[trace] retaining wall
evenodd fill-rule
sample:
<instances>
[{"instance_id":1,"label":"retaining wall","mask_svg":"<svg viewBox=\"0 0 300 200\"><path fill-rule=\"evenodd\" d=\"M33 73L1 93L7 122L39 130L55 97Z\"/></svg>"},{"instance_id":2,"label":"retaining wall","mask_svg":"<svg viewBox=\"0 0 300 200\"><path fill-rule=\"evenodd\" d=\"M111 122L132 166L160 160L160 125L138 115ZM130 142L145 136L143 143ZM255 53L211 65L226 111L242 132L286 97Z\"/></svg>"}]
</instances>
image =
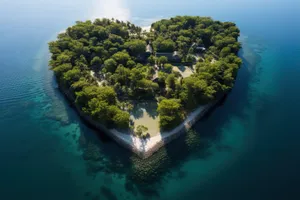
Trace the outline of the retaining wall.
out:
<instances>
[{"instance_id":1,"label":"retaining wall","mask_svg":"<svg viewBox=\"0 0 300 200\"><path fill-rule=\"evenodd\" d=\"M149 157L157 151L163 146L177 138L188 131L192 126L208 112L216 106L219 101L215 101L215 102L202 107L202 109L198 108L193 112L189 114L186 120L178 126L170 131L160 133L159 136L155 136L148 139L142 139L128 133L122 133L114 129L108 129L101 124L95 121L89 116L82 111L79 106L75 104L75 98L68 89L64 88L63 86L59 84L59 88L65 95L69 101L73 106L83 120L90 125L95 128L105 133L114 140L120 145L130 150L136 154L140 157L144 159ZM143 148L140 144L144 144Z\"/></svg>"}]
</instances>

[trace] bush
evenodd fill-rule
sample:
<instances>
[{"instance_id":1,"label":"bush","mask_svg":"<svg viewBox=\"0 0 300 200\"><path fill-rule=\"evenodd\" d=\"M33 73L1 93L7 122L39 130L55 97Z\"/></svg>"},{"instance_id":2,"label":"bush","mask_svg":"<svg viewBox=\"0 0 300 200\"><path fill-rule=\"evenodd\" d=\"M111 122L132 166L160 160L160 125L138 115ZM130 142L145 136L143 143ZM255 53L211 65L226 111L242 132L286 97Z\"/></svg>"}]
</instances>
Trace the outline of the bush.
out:
<instances>
[{"instance_id":1,"label":"bush","mask_svg":"<svg viewBox=\"0 0 300 200\"><path fill-rule=\"evenodd\" d=\"M138 125L136 129L135 134L140 137L145 137L147 134L148 128L142 125Z\"/></svg>"},{"instance_id":2,"label":"bush","mask_svg":"<svg viewBox=\"0 0 300 200\"><path fill-rule=\"evenodd\" d=\"M173 68L173 65L172 65L168 63L166 63L165 65L164 63L163 70L163 71L167 73L171 73Z\"/></svg>"},{"instance_id":3,"label":"bush","mask_svg":"<svg viewBox=\"0 0 300 200\"><path fill-rule=\"evenodd\" d=\"M181 107L180 100L176 99L164 99L159 103L157 111L158 111L160 118L160 127L163 129L168 129L172 128L180 123L182 119L181 110L182 112Z\"/></svg>"}]
</instances>

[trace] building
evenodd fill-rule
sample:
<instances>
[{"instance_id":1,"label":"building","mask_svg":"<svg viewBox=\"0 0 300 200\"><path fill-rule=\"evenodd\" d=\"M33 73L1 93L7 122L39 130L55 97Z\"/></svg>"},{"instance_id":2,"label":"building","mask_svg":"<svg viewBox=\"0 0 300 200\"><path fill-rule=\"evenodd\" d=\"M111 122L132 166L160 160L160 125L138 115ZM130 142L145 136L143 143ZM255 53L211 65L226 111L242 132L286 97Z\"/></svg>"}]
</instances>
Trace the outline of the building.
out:
<instances>
[{"instance_id":1,"label":"building","mask_svg":"<svg viewBox=\"0 0 300 200\"><path fill-rule=\"evenodd\" d=\"M206 51L206 49L204 45L203 44L199 44L193 43L191 46L192 49L194 49L194 52L197 53L204 53L202 52Z\"/></svg>"},{"instance_id":2,"label":"building","mask_svg":"<svg viewBox=\"0 0 300 200\"><path fill-rule=\"evenodd\" d=\"M142 53L137 56L137 60L141 62L146 62L148 58L152 55L153 51L153 49L151 45L151 43L149 43L146 47L145 53Z\"/></svg>"},{"instance_id":3,"label":"building","mask_svg":"<svg viewBox=\"0 0 300 200\"><path fill-rule=\"evenodd\" d=\"M203 46L198 46L195 48L196 52L203 52L207 49Z\"/></svg>"},{"instance_id":4,"label":"building","mask_svg":"<svg viewBox=\"0 0 300 200\"><path fill-rule=\"evenodd\" d=\"M153 53L153 49L151 45L151 43L149 43L146 47L146 53L150 53L151 55Z\"/></svg>"}]
</instances>

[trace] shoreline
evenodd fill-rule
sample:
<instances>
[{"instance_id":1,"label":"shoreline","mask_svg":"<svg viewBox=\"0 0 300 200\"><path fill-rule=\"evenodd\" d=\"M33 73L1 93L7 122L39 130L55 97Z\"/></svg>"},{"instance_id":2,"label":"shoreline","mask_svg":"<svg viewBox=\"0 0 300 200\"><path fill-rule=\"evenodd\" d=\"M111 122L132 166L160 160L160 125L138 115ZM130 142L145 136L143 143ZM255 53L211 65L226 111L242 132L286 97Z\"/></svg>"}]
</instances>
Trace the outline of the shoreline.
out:
<instances>
[{"instance_id":1,"label":"shoreline","mask_svg":"<svg viewBox=\"0 0 300 200\"><path fill-rule=\"evenodd\" d=\"M169 131L165 132L160 132L155 136L145 139L140 138L135 136L126 134L118 131L115 129L110 129L110 132L120 145L122 143L121 145L137 154L137 155L143 159L150 157L152 155L162 147L167 144L176 139L187 132L194 124L208 113L212 109L216 106L219 101L215 101L215 102L207 105L198 107L195 111L191 112L185 120L179 125L173 129Z\"/></svg>"},{"instance_id":2,"label":"shoreline","mask_svg":"<svg viewBox=\"0 0 300 200\"><path fill-rule=\"evenodd\" d=\"M145 159L152 155L162 147L180 136L185 133L199 120L203 117L217 105L223 98L220 98L214 102L203 106L200 106L188 115L186 119L179 125L173 129L169 131L165 132L160 132L155 136L145 139L134 136L127 133L120 132L115 129L108 129L104 126L99 123L94 121L91 117L82 112L82 111L75 103L75 97L65 88L58 83L58 88L64 95L74 108L79 115L81 119L97 130L103 131L106 135L125 148L137 154L140 158Z\"/></svg>"}]
</instances>

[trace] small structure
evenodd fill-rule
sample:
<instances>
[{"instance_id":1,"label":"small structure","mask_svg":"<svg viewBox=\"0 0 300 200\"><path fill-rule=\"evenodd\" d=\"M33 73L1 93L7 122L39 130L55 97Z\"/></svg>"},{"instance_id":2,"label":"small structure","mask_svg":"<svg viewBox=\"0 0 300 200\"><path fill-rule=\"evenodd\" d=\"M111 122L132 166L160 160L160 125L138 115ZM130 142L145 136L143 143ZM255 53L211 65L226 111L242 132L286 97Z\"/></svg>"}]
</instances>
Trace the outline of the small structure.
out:
<instances>
[{"instance_id":1,"label":"small structure","mask_svg":"<svg viewBox=\"0 0 300 200\"><path fill-rule=\"evenodd\" d=\"M146 58L150 57L153 53L153 48L151 42L151 41L147 44L145 54Z\"/></svg>"},{"instance_id":2,"label":"small structure","mask_svg":"<svg viewBox=\"0 0 300 200\"><path fill-rule=\"evenodd\" d=\"M137 60L141 62L146 62L147 59L152 55L153 51L153 49L151 45L151 41L146 47L146 48L145 52L140 54L137 56Z\"/></svg>"},{"instance_id":3,"label":"small structure","mask_svg":"<svg viewBox=\"0 0 300 200\"><path fill-rule=\"evenodd\" d=\"M203 46L197 46L196 49L197 52L202 52L206 51L206 48Z\"/></svg>"},{"instance_id":4,"label":"small structure","mask_svg":"<svg viewBox=\"0 0 300 200\"><path fill-rule=\"evenodd\" d=\"M193 43L191 46L192 49L194 49L194 52L197 53L204 53L202 52L206 51L206 49L204 45L203 44L199 44Z\"/></svg>"},{"instance_id":5,"label":"small structure","mask_svg":"<svg viewBox=\"0 0 300 200\"><path fill-rule=\"evenodd\" d=\"M178 53L179 52L175 51L173 52L157 52L156 55L157 58L164 56L167 57L169 62L173 62L177 63L181 62L181 58Z\"/></svg>"},{"instance_id":6,"label":"small structure","mask_svg":"<svg viewBox=\"0 0 300 200\"><path fill-rule=\"evenodd\" d=\"M146 53L152 54L153 53L153 49L150 42L146 47Z\"/></svg>"}]
</instances>

